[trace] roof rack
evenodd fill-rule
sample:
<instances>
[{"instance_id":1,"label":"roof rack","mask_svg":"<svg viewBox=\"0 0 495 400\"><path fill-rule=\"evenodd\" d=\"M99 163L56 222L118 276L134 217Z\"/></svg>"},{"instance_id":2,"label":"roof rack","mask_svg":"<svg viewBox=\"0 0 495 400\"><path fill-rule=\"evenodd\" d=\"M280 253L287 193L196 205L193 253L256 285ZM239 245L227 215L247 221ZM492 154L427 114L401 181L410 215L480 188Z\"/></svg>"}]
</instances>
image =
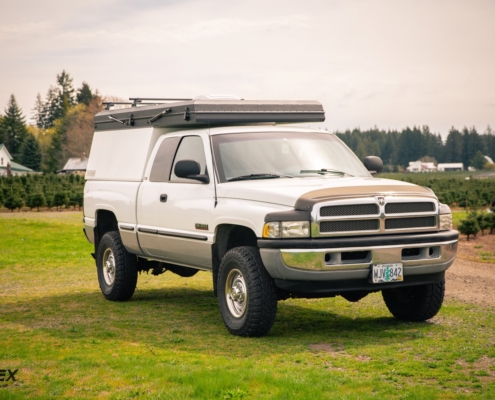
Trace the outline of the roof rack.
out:
<instances>
[{"instance_id":1,"label":"roof rack","mask_svg":"<svg viewBox=\"0 0 495 400\"><path fill-rule=\"evenodd\" d=\"M322 105L316 101L272 101L225 99L201 99L141 98L130 98L134 103L114 102L105 102L107 108L94 116L95 131L100 131L149 127L170 127L185 128L189 127L239 125L267 123L276 123L321 122L325 120L325 114ZM117 104L131 104L132 107L110 110L110 107ZM158 101L167 103L142 103L142 101Z\"/></svg>"}]
</instances>

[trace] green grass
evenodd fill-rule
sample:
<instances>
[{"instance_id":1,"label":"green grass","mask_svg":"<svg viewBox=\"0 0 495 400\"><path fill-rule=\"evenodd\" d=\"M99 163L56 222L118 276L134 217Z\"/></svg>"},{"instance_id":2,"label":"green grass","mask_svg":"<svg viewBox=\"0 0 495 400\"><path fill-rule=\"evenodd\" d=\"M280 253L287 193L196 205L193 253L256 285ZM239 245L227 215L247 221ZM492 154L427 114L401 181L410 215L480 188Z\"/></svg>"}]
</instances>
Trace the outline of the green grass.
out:
<instances>
[{"instance_id":1,"label":"green grass","mask_svg":"<svg viewBox=\"0 0 495 400\"><path fill-rule=\"evenodd\" d=\"M461 221L462 220L467 218L467 212L465 211L453 211L452 214L452 224L454 229L456 229L459 225Z\"/></svg>"},{"instance_id":2,"label":"green grass","mask_svg":"<svg viewBox=\"0 0 495 400\"><path fill-rule=\"evenodd\" d=\"M224 328L212 290L211 275L203 271L192 278L181 278L168 272L158 277L140 274L137 291L131 301L122 303L107 302L99 292L91 247L83 237L80 213L17 213L0 215L0 323L2 338L0 349L0 369L19 369L17 382L0 382L0 398L126 398L172 399L195 398L245 399L258 398L291 399L380 399L495 398L495 321L493 309L447 301L438 316L426 323L404 323L391 318L378 293L370 295L358 303L349 303L340 298L307 300L301 299L280 302L276 322L269 335L263 338L241 338L230 335Z\"/></svg>"}]
</instances>

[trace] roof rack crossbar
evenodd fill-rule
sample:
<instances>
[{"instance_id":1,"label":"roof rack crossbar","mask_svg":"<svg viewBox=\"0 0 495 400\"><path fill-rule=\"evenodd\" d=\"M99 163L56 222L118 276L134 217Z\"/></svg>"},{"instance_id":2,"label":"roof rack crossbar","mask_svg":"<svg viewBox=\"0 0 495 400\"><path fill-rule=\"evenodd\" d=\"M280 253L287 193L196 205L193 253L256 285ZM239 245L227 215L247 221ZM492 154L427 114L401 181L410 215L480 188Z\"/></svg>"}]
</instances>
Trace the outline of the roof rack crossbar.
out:
<instances>
[{"instance_id":1,"label":"roof rack crossbar","mask_svg":"<svg viewBox=\"0 0 495 400\"><path fill-rule=\"evenodd\" d=\"M143 98L138 97L134 98L130 98L128 99L133 101L132 106L132 107L136 107L138 103L142 103L142 101L189 101L193 99L189 98ZM156 103L154 104L158 104L160 103Z\"/></svg>"},{"instance_id":2,"label":"roof rack crossbar","mask_svg":"<svg viewBox=\"0 0 495 400\"><path fill-rule=\"evenodd\" d=\"M102 102L103 105L105 105L105 110L110 110L111 107L115 105L128 105L133 103L131 102L117 102L110 101L106 102Z\"/></svg>"}]
</instances>

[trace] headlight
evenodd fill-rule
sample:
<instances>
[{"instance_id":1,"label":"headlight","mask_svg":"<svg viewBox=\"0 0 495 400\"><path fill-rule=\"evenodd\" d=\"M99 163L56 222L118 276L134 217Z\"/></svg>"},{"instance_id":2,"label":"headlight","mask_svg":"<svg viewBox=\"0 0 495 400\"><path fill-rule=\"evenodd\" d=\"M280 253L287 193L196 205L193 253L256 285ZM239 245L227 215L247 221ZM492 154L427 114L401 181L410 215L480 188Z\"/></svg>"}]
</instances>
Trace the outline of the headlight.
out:
<instances>
[{"instance_id":1,"label":"headlight","mask_svg":"<svg viewBox=\"0 0 495 400\"><path fill-rule=\"evenodd\" d=\"M439 216L440 220L440 229L441 231L446 230L451 230L452 228L452 214L444 214Z\"/></svg>"},{"instance_id":2,"label":"headlight","mask_svg":"<svg viewBox=\"0 0 495 400\"><path fill-rule=\"evenodd\" d=\"M451 211L449 206L445 204L440 204L440 210L439 208L440 216L439 214L440 229L441 231L446 230L451 230L452 228L452 216Z\"/></svg>"},{"instance_id":3,"label":"headlight","mask_svg":"<svg viewBox=\"0 0 495 400\"><path fill-rule=\"evenodd\" d=\"M283 222L269 222L264 225L263 234L263 238L291 238L306 237L310 237L310 221L285 221Z\"/></svg>"}]
</instances>

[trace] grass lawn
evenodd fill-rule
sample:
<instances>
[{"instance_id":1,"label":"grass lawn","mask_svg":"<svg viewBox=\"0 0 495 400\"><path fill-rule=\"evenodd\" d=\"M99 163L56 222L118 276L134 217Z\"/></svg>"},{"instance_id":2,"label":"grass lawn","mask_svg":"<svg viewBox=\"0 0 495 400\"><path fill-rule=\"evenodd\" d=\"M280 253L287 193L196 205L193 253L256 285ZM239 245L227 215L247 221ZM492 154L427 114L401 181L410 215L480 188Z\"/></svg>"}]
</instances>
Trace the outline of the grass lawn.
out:
<instances>
[{"instance_id":1,"label":"grass lawn","mask_svg":"<svg viewBox=\"0 0 495 400\"><path fill-rule=\"evenodd\" d=\"M306 300L302 299L280 302L276 322L269 335L263 338L241 338L230 335L224 327L212 291L211 274L202 272L191 278L181 278L169 272L160 276L140 275L137 290L132 300L124 303L107 302L99 291L91 249L82 232L81 213L0 213L0 321L2 340L0 347L0 369L18 370L15 382L0 381L0 398L131 398L170 399L193 398L246 399L256 398L301 399L414 399L495 398L495 310L464 303L446 302L439 315L427 323L404 323L391 318L379 293L370 295L358 303L350 303L340 298Z\"/></svg>"}]
</instances>

